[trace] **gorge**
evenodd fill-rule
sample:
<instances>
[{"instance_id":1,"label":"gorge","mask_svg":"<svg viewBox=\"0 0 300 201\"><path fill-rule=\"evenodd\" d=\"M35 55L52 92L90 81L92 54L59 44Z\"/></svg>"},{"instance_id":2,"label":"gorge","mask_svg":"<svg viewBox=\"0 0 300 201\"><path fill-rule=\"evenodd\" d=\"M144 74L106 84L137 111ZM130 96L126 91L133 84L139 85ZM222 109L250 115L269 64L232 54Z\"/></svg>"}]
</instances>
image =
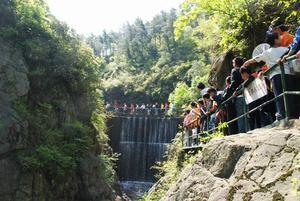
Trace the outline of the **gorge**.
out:
<instances>
[{"instance_id":1,"label":"gorge","mask_svg":"<svg viewBox=\"0 0 300 201\"><path fill-rule=\"evenodd\" d=\"M149 187L152 183L156 181L155 176L155 171L152 167L157 162L162 162L167 151L167 147L175 136L178 130L180 119L175 117L169 117L162 115L159 116L155 115L146 115L112 116L108 121L108 134L110 138L110 144L114 151L120 154L118 162L117 173L121 182L123 183L125 188L135 183Z\"/></svg>"},{"instance_id":2,"label":"gorge","mask_svg":"<svg viewBox=\"0 0 300 201\"><path fill-rule=\"evenodd\" d=\"M85 35L78 34L75 29L52 14L46 0L0 0L0 201L124 201L140 199L146 201L299 201L300 183L300 121L295 120L283 125L259 129L246 133L207 140L203 150L185 151L182 146L182 133L178 126L182 121L179 117L188 109L191 101L198 101L201 96L196 84L201 83L223 89L226 76L230 74L232 67L232 58L237 56L251 58L254 47L263 42L265 34L273 20L279 17L287 24L290 33L294 33L300 22L300 3L296 0L184 0L180 8L159 12L149 22L138 17L122 26L119 31L106 31ZM105 111L105 104L111 104L115 101L134 108L149 103L151 107L161 108L167 106L172 109L169 114L110 114ZM72 19L81 18L88 12L94 19L99 10L84 10L95 2L104 7L106 1L92 1L76 0L71 2L62 12L71 11L75 3L80 2L82 6ZM117 2L105 15L104 20L113 19L117 12L116 8L138 10L125 0ZM62 9L64 0L55 4ZM152 168L157 162L161 162L156 169ZM98 29L100 24L92 24ZM92 21L86 20L85 25ZM127 6L120 6L120 2Z\"/></svg>"}]
</instances>

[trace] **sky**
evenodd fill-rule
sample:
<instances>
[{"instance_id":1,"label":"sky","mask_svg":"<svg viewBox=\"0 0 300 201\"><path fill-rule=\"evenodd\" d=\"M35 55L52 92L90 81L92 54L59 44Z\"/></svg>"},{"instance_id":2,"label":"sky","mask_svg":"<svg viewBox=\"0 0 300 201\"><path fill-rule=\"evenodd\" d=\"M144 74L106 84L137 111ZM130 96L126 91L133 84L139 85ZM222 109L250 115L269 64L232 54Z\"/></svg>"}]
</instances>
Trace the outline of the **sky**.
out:
<instances>
[{"instance_id":1,"label":"sky","mask_svg":"<svg viewBox=\"0 0 300 201\"><path fill-rule=\"evenodd\" d=\"M117 31L127 22L131 23L138 17L146 21L151 20L155 15L160 13L163 10L167 11L173 8L178 9L180 4L185 0L48 0L51 13L60 20L66 22L69 26L73 28L80 34L84 34L86 35L91 33L96 34L100 34L103 30L112 31Z\"/></svg>"}]
</instances>

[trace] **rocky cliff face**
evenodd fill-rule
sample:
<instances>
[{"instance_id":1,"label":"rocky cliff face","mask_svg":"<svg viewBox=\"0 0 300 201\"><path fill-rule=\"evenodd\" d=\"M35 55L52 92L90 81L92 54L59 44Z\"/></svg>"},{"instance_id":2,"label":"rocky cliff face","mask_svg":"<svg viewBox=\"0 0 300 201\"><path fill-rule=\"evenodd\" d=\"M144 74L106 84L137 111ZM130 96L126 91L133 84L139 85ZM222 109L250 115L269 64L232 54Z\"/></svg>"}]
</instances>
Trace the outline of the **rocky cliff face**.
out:
<instances>
[{"instance_id":1,"label":"rocky cliff face","mask_svg":"<svg viewBox=\"0 0 300 201\"><path fill-rule=\"evenodd\" d=\"M11 156L19 149L23 149L26 147L22 142L22 137L27 134L21 132L26 130L27 124L12 107L13 102L20 97L26 95L29 90L29 82L27 76L28 70L20 52L15 50L8 44L0 40L0 113L0 182L0 196L1 200L11 200L11 196L17 191L20 172Z\"/></svg>"},{"instance_id":2,"label":"rocky cliff face","mask_svg":"<svg viewBox=\"0 0 300 201\"><path fill-rule=\"evenodd\" d=\"M209 84L219 89L223 89L225 85L225 78L231 74L232 66L232 59L234 58L234 54L230 51L217 58L214 62L213 62L211 70L209 74L209 81L208 79Z\"/></svg>"},{"instance_id":3,"label":"rocky cliff face","mask_svg":"<svg viewBox=\"0 0 300 201\"><path fill-rule=\"evenodd\" d=\"M194 164L190 165L183 170L175 184L170 188L162 200L169 201L184 201L182 200L197 201L273 201L277 200L294 201L300 200L299 194L294 193L299 190L300 172L300 121L293 121L289 127L279 127L255 130L247 134L241 134L213 140L206 145Z\"/></svg>"},{"instance_id":4,"label":"rocky cliff face","mask_svg":"<svg viewBox=\"0 0 300 201\"><path fill-rule=\"evenodd\" d=\"M55 179L41 171L26 171L20 165L17 159L20 153L34 149L39 143L33 144L28 139L32 134L39 135L39 131L29 127L32 122L20 115L20 108L16 110L16 102L32 93L32 87L35 87L36 93L39 89L37 84L33 79L29 79L29 69L20 51L14 45L0 39L0 201L47 201L58 200L62 201L107 200L113 200L117 197L115 191L104 180L99 159L99 146L89 149L82 160L78 161L78 168L68 176L66 180L56 183ZM81 117L80 114L86 114L91 115L89 110L85 111L85 107L86 103L80 99L73 100L64 95L65 104L60 107L67 109L59 113L54 113L53 121L58 123L52 125L56 126L71 118L78 116L84 121L89 121L90 116ZM67 94L61 89L61 94Z\"/></svg>"}]
</instances>

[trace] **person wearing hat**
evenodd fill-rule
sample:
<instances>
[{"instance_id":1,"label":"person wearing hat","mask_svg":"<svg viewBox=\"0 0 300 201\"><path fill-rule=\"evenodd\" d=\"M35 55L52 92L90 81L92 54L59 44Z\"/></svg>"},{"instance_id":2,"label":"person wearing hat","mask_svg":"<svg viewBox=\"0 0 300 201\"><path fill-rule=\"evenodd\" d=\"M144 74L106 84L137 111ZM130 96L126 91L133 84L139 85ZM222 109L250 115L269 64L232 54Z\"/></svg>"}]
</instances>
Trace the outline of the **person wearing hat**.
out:
<instances>
[{"instance_id":1,"label":"person wearing hat","mask_svg":"<svg viewBox=\"0 0 300 201\"><path fill-rule=\"evenodd\" d=\"M287 32L287 28L282 21L278 18L271 22L270 28L269 26L269 31L273 32L274 33L278 33L280 35L281 39L281 45L282 47L286 47L290 46L293 42L294 38L291 34Z\"/></svg>"}]
</instances>

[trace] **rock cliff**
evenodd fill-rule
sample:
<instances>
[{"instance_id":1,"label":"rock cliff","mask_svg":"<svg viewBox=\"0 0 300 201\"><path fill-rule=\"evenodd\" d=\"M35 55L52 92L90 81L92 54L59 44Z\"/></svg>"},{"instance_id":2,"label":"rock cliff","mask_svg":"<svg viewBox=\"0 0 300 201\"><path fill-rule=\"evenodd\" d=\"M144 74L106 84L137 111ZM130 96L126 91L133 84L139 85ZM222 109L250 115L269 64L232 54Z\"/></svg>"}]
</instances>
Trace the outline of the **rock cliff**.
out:
<instances>
[{"instance_id":1,"label":"rock cliff","mask_svg":"<svg viewBox=\"0 0 300 201\"><path fill-rule=\"evenodd\" d=\"M25 151L32 150L36 145L29 143L28 138L34 129L29 128L30 122L19 114L20 112L15 107L16 102L23 97L27 97L33 84L28 77L29 71L21 52L11 44L0 39L0 201L31 201L36 200L40 201L53 200L71 201L76 200L111 200L115 198L115 193L111 187L105 182L101 172L100 162L98 156L99 152L95 149L90 149L82 160L78 161L79 164L76 172L66 178L68 179L55 184L54 178L49 177L43 172L39 171L35 172L27 171L20 165L18 160L19 154ZM73 113L66 112L65 116L69 116L73 119L77 112L73 111ZM72 106L73 102L68 103L65 108ZM61 114L56 115L61 117Z\"/></svg>"},{"instance_id":2,"label":"rock cliff","mask_svg":"<svg viewBox=\"0 0 300 201\"><path fill-rule=\"evenodd\" d=\"M105 133L105 116L100 93L101 85L97 74L100 63L91 50L77 38L75 34L71 35L68 28L59 23L55 18L48 15L46 6L42 0L22 1L0 0L0 7L0 201L92 201L121 199L116 192L116 179L111 161L111 151L107 143L107 137Z\"/></svg>"},{"instance_id":3,"label":"rock cliff","mask_svg":"<svg viewBox=\"0 0 300 201\"><path fill-rule=\"evenodd\" d=\"M255 130L248 133L225 137L221 139L214 139L205 145L202 154L199 154L196 161L184 169L181 173L177 181L167 192L165 196L160 200L169 201L272 201L295 201L300 200L299 194L300 168L300 121L296 120L291 122L288 127L281 127L267 128Z\"/></svg>"},{"instance_id":4,"label":"rock cliff","mask_svg":"<svg viewBox=\"0 0 300 201\"><path fill-rule=\"evenodd\" d=\"M232 66L232 61L234 57L234 56L233 52L229 51L227 52L215 60L212 65L211 70L209 74L209 79L208 81L210 85L215 87L218 89L223 89L225 86L225 81L226 77L230 75L233 67Z\"/></svg>"}]
</instances>

